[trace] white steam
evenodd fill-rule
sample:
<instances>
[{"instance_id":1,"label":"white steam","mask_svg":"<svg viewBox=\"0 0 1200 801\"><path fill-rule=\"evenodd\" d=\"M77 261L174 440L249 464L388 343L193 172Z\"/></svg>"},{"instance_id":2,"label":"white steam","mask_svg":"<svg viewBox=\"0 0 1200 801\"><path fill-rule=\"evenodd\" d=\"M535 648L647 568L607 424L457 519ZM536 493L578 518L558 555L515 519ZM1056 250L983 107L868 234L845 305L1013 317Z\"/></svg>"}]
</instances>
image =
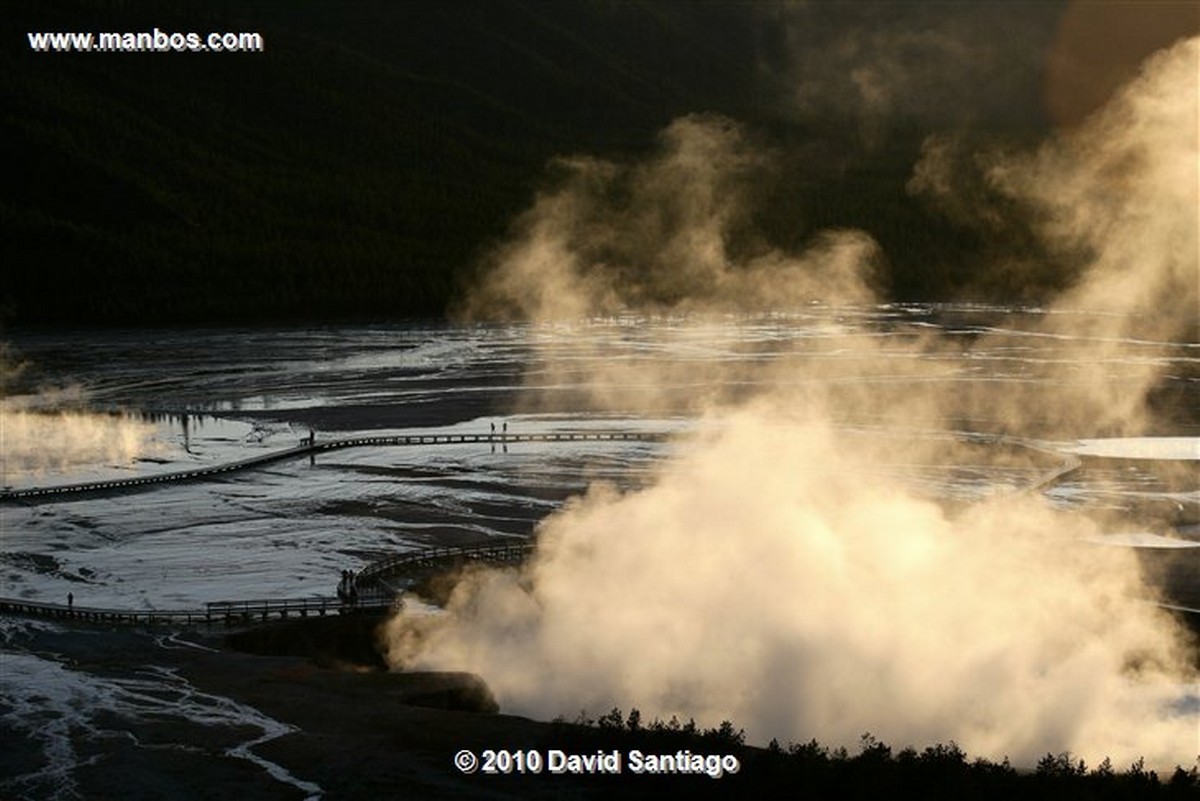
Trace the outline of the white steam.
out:
<instances>
[{"instance_id":1,"label":"white steam","mask_svg":"<svg viewBox=\"0 0 1200 801\"><path fill-rule=\"evenodd\" d=\"M1066 749L1088 757L1189 763L1196 755L1196 720L1164 714L1173 696L1186 658L1162 613L1129 600L1138 585L1133 556L1117 549L1084 550L1072 539L1090 533L1084 522L1056 517L1031 500L1006 499L981 505L957 521L871 471L870 453L845 453L830 429L817 421L787 421L756 408L729 418L723 433L693 455L673 463L652 489L620 496L600 487L546 522L539 532L537 557L525 572L479 572L459 584L443 617L400 618L392 622L392 661L410 667L471 669L484 676L505 709L543 717L632 706L651 716L694 716L709 726L728 718L745 727L752 740L817 738L851 746L865 730L892 743L958 742L972 751L1026 763Z\"/></svg>"},{"instance_id":2,"label":"white steam","mask_svg":"<svg viewBox=\"0 0 1200 801\"><path fill-rule=\"evenodd\" d=\"M665 465L650 487L626 494L598 486L541 524L536 555L523 571L478 571L462 579L442 616L399 615L389 623L390 658L396 666L477 671L506 710L543 716L635 706L648 716L694 716L705 726L730 718L759 743L773 737L852 745L865 730L894 745L955 741L973 753L1030 764L1046 752L1070 751L1090 761L1144 758L1153 765L1193 764L1200 750L1197 717L1168 708L1195 676L1184 635L1172 620L1139 599L1151 596L1130 553L1079 544L1097 533L1094 522L1050 511L1033 496L996 497L954 515L872 468L890 457L883 442L846 449L831 421L848 414L940 425L986 412L1010 429L1091 426L1135 431L1146 424L1145 395L1163 368L1154 357L1123 368L1117 380L1103 365L1108 340L1133 334L1168 340L1196 325L1196 39L1154 58L1139 79L1087 125L1031 154L982 154L976 161L988 191L1036 214L1035 231L1047 252L1079 261L1081 271L1042 335L1063 342L1063 354L1028 391L1017 381L1011 395L939 392L943 384L913 380L900 395L871 386L824 385L819 363L798 357L776 368L776 388L719 415L717 430ZM480 300L536 319L626 308L687 310L738 307L748 298L787 305L831 282L830 297L864 299L874 252L839 246L789 259L755 243L743 251L733 248L757 163L741 132L711 120L690 118L674 126L659 157L640 167L580 162L563 188L544 196L521 224L518 241L500 250ZM917 374L945 344L931 340L862 345L861 378L899 360ZM952 192L960 179L931 146L919 170L921 192ZM937 461L953 465L957 453L949 446ZM1082 308L1110 312L1082 317L1065 312ZM644 382L664 378L642 365Z\"/></svg>"},{"instance_id":3,"label":"white steam","mask_svg":"<svg viewBox=\"0 0 1200 801\"><path fill-rule=\"evenodd\" d=\"M59 471L91 465L125 465L146 451L155 432L154 426L123 414L109 414L93 412L74 407L63 409L52 403L47 409L44 397L32 406L19 398L7 398L0 402L0 474L7 480L21 474L39 474L48 471Z\"/></svg>"},{"instance_id":4,"label":"white steam","mask_svg":"<svg viewBox=\"0 0 1200 801\"><path fill-rule=\"evenodd\" d=\"M78 467L100 465L125 465L147 450L155 432L154 426L122 413L98 413L87 409L87 392L80 386L43 387L32 393L22 380L30 365L9 343L0 342L0 475L5 483L20 476L39 475L49 471L67 471Z\"/></svg>"},{"instance_id":5,"label":"white steam","mask_svg":"<svg viewBox=\"0 0 1200 801\"><path fill-rule=\"evenodd\" d=\"M741 128L725 118L697 114L676 121L662 133L659 153L644 163L630 165L580 157L558 161L559 184L541 195L517 224L514 240L493 252L484 278L463 310L465 314L509 315L540 320L570 319L634 309L670 313L791 306L817 298L857 303L872 298L870 287L879 251L871 238L858 231L827 232L805 254L786 254L760 240L750 222L753 191L773 167L772 154L759 150Z\"/></svg>"},{"instance_id":6,"label":"white steam","mask_svg":"<svg viewBox=\"0 0 1200 801\"><path fill-rule=\"evenodd\" d=\"M1011 235L1018 224L1029 227L1041 247L1059 261L1076 265L1079 275L1058 299L1046 330L1064 343L1058 395L1053 404L1021 396L982 399L988 404L1006 403L1014 420L1032 403L1059 410L1058 424L1084 419L1096 434L1131 434L1145 423L1144 402L1162 367L1152 358L1121 364L1120 381L1111 374L1121 342L1131 338L1150 343L1195 339L1200 321L1200 159L1197 105L1200 98L1200 39L1185 40L1147 60L1139 76L1076 130L1060 134L1033 153L1007 153L992 149L965 159L953 137L931 137L910 183L910 190L931 197L948 215ZM1018 252L991 266L993 272L1021 273L1042 266ZM1074 315L1079 309L1103 314Z\"/></svg>"}]
</instances>

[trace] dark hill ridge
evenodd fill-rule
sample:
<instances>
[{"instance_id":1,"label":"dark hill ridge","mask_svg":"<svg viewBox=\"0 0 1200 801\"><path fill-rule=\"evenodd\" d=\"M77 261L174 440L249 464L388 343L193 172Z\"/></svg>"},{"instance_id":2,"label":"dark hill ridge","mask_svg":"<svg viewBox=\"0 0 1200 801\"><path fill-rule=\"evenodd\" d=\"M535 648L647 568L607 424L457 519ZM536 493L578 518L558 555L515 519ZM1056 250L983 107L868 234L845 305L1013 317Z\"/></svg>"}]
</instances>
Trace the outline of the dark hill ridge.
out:
<instances>
[{"instance_id":1,"label":"dark hill ridge","mask_svg":"<svg viewBox=\"0 0 1200 801\"><path fill-rule=\"evenodd\" d=\"M796 53L839 45L840 30L857 31L868 19L863 8L821 8L822 26L785 25L782 5L672 2L347 2L254 0L233 4L67 0L51 4L23 1L5 3L0 94L5 111L0 140L9 163L0 202L0 227L9 268L2 295L4 317L17 324L96 322L111 324L353 318L440 313L483 248L529 203L549 158L568 153L631 154L652 146L655 132L679 115L701 111L724 113L789 146L799 141L816 156L794 166L805 177L781 176L781 186L803 186L803 197L785 197L761 223L772 236L798 241L825 225L861 225L879 237L899 268L891 283L901 293L935 296L953 291L956 277L941 270L978 244L906 199L903 187L928 126L915 118L890 127L883 142L863 148L854 111L824 96L805 117L787 104ZM267 46L260 54L40 54L29 51L27 31L138 31L257 31ZM1028 86L1011 92L1013 128L1036 126L1036 73L1016 69ZM1038 11L1047 30L1055 11Z\"/></svg>"}]
</instances>

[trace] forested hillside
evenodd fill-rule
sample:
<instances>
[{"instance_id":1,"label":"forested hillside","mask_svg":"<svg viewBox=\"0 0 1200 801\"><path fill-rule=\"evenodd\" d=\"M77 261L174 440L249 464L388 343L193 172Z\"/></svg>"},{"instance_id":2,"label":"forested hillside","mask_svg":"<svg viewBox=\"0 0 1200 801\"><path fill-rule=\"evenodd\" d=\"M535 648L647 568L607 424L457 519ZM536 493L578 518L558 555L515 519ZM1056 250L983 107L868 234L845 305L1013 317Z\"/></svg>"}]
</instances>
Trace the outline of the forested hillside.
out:
<instances>
[{"instance_id":1,"label":"forested hillside","mask_svg":"<svg viewBox=\"0 0 1200 801\"><path fill-rule=\"evenodd\" d=\"M553 156L576 153L628 158L653 146L655 133L677 116L692 112L720 112L752 128L768 143L795 154L760 220L763 232L787 245L828 226L862 226L881 241L891 264L890 291L902 296L949 297L967 282L961 267L981 244L976 233L939 218L905 192L923 137L954 120L952 111L933 120L926 109L891 121L880 136L864 139L854 109L818 98L799 111L788 103L795 49L832 41L833 33L774 24L768 4L665 2L330 2L315 0L226 2L65 0L5 3L0 70L1 138L6 164L0 208L5 273L2 314L9 324L197 322L380 318L441 314L482 252L530 202ZM30 31L141 31L256 31L265 39L263 53L34 53L26 41ZM1020 137L1038 131L1037 74L1022 67L1001 111L985 111ZM853 27L869 17L849 6L838 22Z\"/></svg>"}]
</instances>

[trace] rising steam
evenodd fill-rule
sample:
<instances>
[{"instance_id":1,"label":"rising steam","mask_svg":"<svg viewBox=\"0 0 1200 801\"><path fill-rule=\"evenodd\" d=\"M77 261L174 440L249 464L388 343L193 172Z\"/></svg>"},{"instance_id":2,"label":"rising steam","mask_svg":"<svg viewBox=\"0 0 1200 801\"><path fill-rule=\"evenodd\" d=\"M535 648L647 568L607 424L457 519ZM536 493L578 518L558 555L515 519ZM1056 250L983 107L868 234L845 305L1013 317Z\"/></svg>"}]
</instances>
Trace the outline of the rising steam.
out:
<instances>
[{"instance_id":1,"label":"rising steam","mask_svg":"<svg viewBox=\"0 0 1200 801\"><path fill-rule=\"evenodd\" d=\"M1089 533L1079 521L1059 520L1032 502L1009 499L981 505L959 520L868 471L871 453L844 453L829 428L819 422L785 421L757 407L728 420L724 432L692 457L673 463L653 489L621 496L599 487L546 522L539 532L539 553L524 575L484 571L459 584L444 617L400 618L392 624L392 661L406 666L470 669L484 676L504 708L541 717L629 705L655 716L694 716L709 725L728 718L745 726L752 740L818 738L850 746L866 730L890 742L928 743L953 739L974 751L1028 763L1045 753L1069 749L1095 760L1104 757L1191 761L1197 744L1194 719L1169 719L1162 709L1179 690L1151 683L1180 671L1185 656L1161 612L1128 601L1138 576L1130 555L1116 549L1082 550L1071 538Z\"/></svg>"},{"instance_id":2,"label":"rising steam","mask_svg":"<svg viewBox=\"0 0 1200 801\"><path fill-rule=\"evenodd\" d=\"M0 405L0 470L7 480L19 474L38 474L90 465L125 465L147 450L147 445L154 432L154 426L121 414L108 414L77 410L48 411L23 408L6 401Z\"/></svg>"},{"instance_id":3,"label":"rising steam","mask_svg":"<svg viewBox=\"0 0 1200 801\"><path fill-rule=\"evenodd\" d=\"M540 320L582 318L634 309L662 313L790 307L816 299L858 302L870 299L880 253L871 238L858 231L827 231L806 254L786 254L762 241L751 224L754 188L766 178L775 162L736 123L711 115L694 115L677 120L662 133L658 155L633 166L585 157L557 161L558 186L539 195L533 207L517 223L515 240L493 252L484 279L462 312Z\"/></svg>"},{"instance_id":4,"label":"rising steam","mask_svg":"<svg viewBox=\"0 0 1200 801\"><path fill-rule=\"evenodd\" d=\"M44 388L34 394L8 393L19 384L29 365L6 343L0 343L0 474L5 482L22 475L39 475L45 472L98 464L127 464L144 451L155 427L124 415L96 413L86 410L85 393L80 387Z\"/></svg>"},{"instance_id":5,"label":"rising steam","mask_svg":"<svg viewBox=\"0 0 1200 801\"><path fill-rule=\"evenodd\" d=\"M1169 708L1184 683L1196 680L1182 631L1155 607L1131 599L1149 595L1129 552L1080 546L1097 524L1049 510L1033 496L996 496L954 514L873 469L890 457L882 440L848 446L833 422L847 416L933 424L983 415L1014 431L1139 430L1147 424L1143 403L1162 366L1151 356L1113 372L1105 343L1130 335L1163 342L1194 330L1197 286L1196 71L1200 41L1191 39L1150 60L1140 77L1089 123L1031 153L986 152L970 160L975 176L936 160L948 150L931 141L913 188L962 214L992 212L955 207L954 188L966 180L1036 219L1030 228L1048 254L1080 263L1079 278L1065 291L1040 335L1063 343L1063 353L1032 386L1006 395L945 391L944 383L912 380L897 393L875 384L822 384L820 362L804 352L770 368L772 388L737 404L724 397L710 414L721 424L669 462L647 488L623 494L599 485L542 523L535 557L523 571L476 571L459 582L442 616L399 615L389 623L390 658L396 666L473 670L485 678L506 710L542 716L633 706L650 716L695 716L704 726L731 718L755 740L816 738L850 746L866 730L889 742L920 744L953 739L971 752L1028 764L1047 752L1190 766L1200 751L1197 717ZM762 246L744 226L755 173L765 167L742 132L721 120L687 117L668 130L659 156L642 166L573 161L563 184L544 195L520 223L517 240L499 250L477 301L536 319L630 309L678 312L793 304L815 296L840 303L868 300L876 250L862 234L840 233L805 254L785 255ZM923 378L946 343L928 338L862 345L860 374L866 380L884 363ZM954 464L954 445L933 457Z\"/></svg>"},{"instance_id":6,"label":"rising steam","mask_svg":"<svg viewBox=\"0 0 1200 801\"><path fill-rule=\"evenodd\" d=\"M1162 367L1151 357L1136 364L1117 360L1118 343L1133 338L1147 343L1196 340L1200 318L1200 160L1197 116L1199 39L1189 39L1149 59L1139 76L1077 130L1061 134L1030 155L990 151L976 154L965 164L946 137L932 137L909 185L910 190L932 197L950 215L1013 235L1016 225L1028 225L1051 258L1078 265L1079 278L1061 294L1044 332L1064 342L1058 399L1041 406L1062 412L1048 424L1087 420L1096 434L1130 434L1145 426L1144 402ZM1037 270L1027 254L1009 254L992 267L994 272ZM1019 396L1008 399L1011 417L1020 420L1019 408L1037 399ZM1104 312L1083 318L1077 311ZM1113 379L1118 364L1121 380Z\"/></svg>"}]
</instances>

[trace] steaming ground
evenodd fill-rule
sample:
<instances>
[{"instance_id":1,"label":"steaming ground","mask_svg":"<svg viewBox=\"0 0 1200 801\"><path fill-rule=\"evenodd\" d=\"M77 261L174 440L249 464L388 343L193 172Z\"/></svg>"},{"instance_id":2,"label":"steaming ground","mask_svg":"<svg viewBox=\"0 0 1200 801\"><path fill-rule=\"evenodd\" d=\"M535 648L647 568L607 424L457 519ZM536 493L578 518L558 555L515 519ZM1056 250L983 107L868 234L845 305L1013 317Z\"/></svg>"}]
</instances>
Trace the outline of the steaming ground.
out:
<instances>
[{"instance_id":1,"label":"steaming ground","mask_svg":"<svg viewBox=\"0 0 1200 801\"><path fill-rule=\"evenodd\" d=\"M291 444L306 431L396 430L416 426L482 432L487 425L642 425L692 432L665 452L642 447L409 450L350 453L137 496L4 509L4 593L40 598L91 597L152 606L271 594L328 594L336 572L397 548L530 533L537 524L538 552L525 572L479 571L460 581L444 615L402 614L391 623L391 655L396 664L479 672L507 710L545 716L636 705L645 716L694 716L706 726L731 717L758 742L773 737L853 744L865 730L896 745L955 740L968 751L1028 764L1046 752L1190 766L1200 750L1196 677L1181 628L1150 603L1156 594L1129 548L1100 546L1113 534L1187 539L1198 516L1194 464L1165 471L1087 470L1046 497L1020 491L1063 464L1014 442L1086 452L1108 437L1197 436L1195 69L1200 43L1188 40L1152 58L1136 81L1087 122L1032 151L972 150L967 138L930 139L909 189L960 220L1036 238L1038 256L1006 252L978 265L981 276L1067 266L1075 281L1039 308L895 306L876 300L881 251L860 231L829 231L794 253L754 238L754 191L773 163L737 123L698 114L665 129L659 153L638 164L572 157L492 256L480 287L463 309L531 320L508 325L275 332L173 332L157 340L64 336L17 342L29 359L81 384L90 405L152 413L213 412ZM126 458L190 461L192 442L162 458L138 438L131 447L102 448L104 470L153 469ZM5 709L6 731L27 731L46 710L33 703ZM5 697L38 698L23 685L47 674L27 664ZM55 793L69 794L69 770L45 774ZM48 761L63 753L61 736L45 745ZM4 647L62 667L65 659ZM45 463L75 470L76 458Z\"/></svg>"},{"instance_id":2,"label":"steaming ground","mask_svg":"<svg viewBox=\"0 0 1200 801\"><path fill-rule=\"evenodd\" d=\"M218 330L180 332L134 351L118 332L85 334L65 370L80 376L94 406L178 412L189 398L205 397L221 417L190 415L186 451L181 418L155 421L147 452L129 461L25 475L21 484L184 468L294 445L311 420L344 422L342 431L317 426L318 439L362 431L411 430L482 433L507 421L511 431L618 427L681 433L670 445L604 443L511 446L507 451L465 446L345 451L206 482L41 506L6 505L2 511L3 594L62 602L70 591L78 604L187 607L213 600L332 594L339 571L400 550L505 536L527 536L573 496L572 509L589 510L597 543L621 544L620 549L593 549L603 564L618 560L602 586L580 581L580 597L599 610L579 630L616 642L595 620L616 621L627 591L659 643L699 646L717 631L724 637L662 682L682 709L688 689L707 689L733 662L760 619L781 634L797 624L799 599L822 612L809 622L834 643L847 638L826 585L854 582L855 570L825 576L814 559L802 584L787 585L802 551L788 551L778 531L818 483L834 476L847 494L866 485L889 490L880 504L931 524L925 541L935 543L960 523L963 507L994 496L1054 525L1035 534L1063 541L1043 570L1075 553L1070 537L1092 533L1170 533L1178 503L1194 519L1200 496L1144 463L1137 471L1097 464L1057 485L1047 505L1011 497L1066 458L966 435L1003 429L1001 419L982 415L950 429L890 422L876 410L834 409L835 422L793 439L805 420L792 418L751 438L735 420L696 414L698 396L737 397L771 386L782 366L803 354L821 380L796 379L796 389L858 384L864 363L874 365L871 384L878 392L910 391L915 364L934 363L938 373L925 379L943 393L1044 382L1046 365L1059 361L1062 339L1028 335L1047 316L1042 310L886 305L806 308L799 312L696 321L637 317L598 319L569 326L419 327L260 332L248 351L237 336ZM42 724L67 712L29 699L57 697L37 684L66 670L81 688L95 683L88 665L59 656L38 638L12 637L2 647L25 667L4 673L3 698L24 700L3 710L3 728L24 741L27 730L47 732L7 789L68 787L75 758L120 726L137 730L136 712L113 701L100 728L78 709L82 723ZM600 696L572 692L535 665L525 680L548 688L518 696L502 673L480 665L510 711L572 716ZM873 617L866 602L899 588L875 580L847 604L866 622L852 638L864 652L899 647L897 606ZM831 526L824 541L847 565L881 560L900 547L898 516L873 533L864 525L840 547ZM111 676L161 683L165 698L178 691L177 679L118 662L98 641L107 673L77 701L100 706L121 696ZM761 487L715 477L737 459L781 466L796 448L828 449L830 455L809 470L771 470ZM59 354L74 352L69 336L22 338L21 350L53 384ZM637 491L679 493L677 513L694 528L682 554L672 550L670 507L653 515ZM601 412L588 378L623 365L629 380L614 393L628 401L624 412ZM539 564L584 566L578 538L564 530ZM1155 357L1182 377L1195 367L1195 347L1183 343ZM1136 632L1148 613L1137 611L1128 623L1123 597L1097 631ZM934 355L892 347L898 340L920 341L932 331L960 347ZM641 558L671 565L657 584L632 591ZM1140 369L1147 345L1130 340L1110 370ZM727 717L740 709L707 695L686 715ZM930 562L923 578L961 587L946 556ZM657 364L679 380L670 386L646 384L636 365ZM696 604L705 618L664 613L673 592ZM725 383L708 382L712 362L750 366ZM627 651L635 678L650 683L651 653ZM663 459L704 468L664 484ZM529 397L523 384L540 390L524 411L473 417L478 409L510 409ZM597 680L623 708L652 705ZM781 661L759 687L784 687L790 673ZM182 731L209 726L183 706L177 710ZM756 521L776 520L775 537L755 544ZM1075 518L1096 509L1123 524L1094 525ZM687 486L706 478L707 497L685 504ZM989 552L983 532L953 553ZM932 650L937 637L929 628L916 640L927 644L899 667ZM921 724L920 736L945 739L932 719ZM1178 392L1195 391L1192 378L1169 382ZM1002 541L1014 533L1002 525L985 533ZM823 650L810 639L807 658L816 665ZM868 684L868 674L850 672L843 681ZM1066 612L1048 607L1039 612L1060 621ZM888 731L904 736L897 712ZM993 665L999 677L1011 666L1002 659ZM1173 431L1196 437L1196 424ZM883 721L864 726L882 737ZM705 555L704 570L685 562ZM828 514L831 497L811 515ZM716 510L737 500L726 517Z\"/></svg>"},{"instance_id":3,"label":"steaming ground","mask_svg":"<svg viewBox=\"0 0 1200 801\"><path fill-rule=\"evenodd\" d=\"M394 622L393 659L414 668L457 666L484 674L505 708L541 717L630 705L651 716L738 721L754 741L817 738L850 747L865 730L889 742L925 744L952 738L971 751L1030 765L1041 755L1068 749L1090 760L1146 758L1155 764L1191 763L1196 745L1197 717L1170 712L1192 675L1182 636L1164 614L1132 599L1145 593L1132 551L1079 548L1078 540L1096 535L1093 523L1055 512L1037 499L1009 495L978 502L957 516L872 469L872 448L849 454L832 428L800 421L766 423L753 413L735 417L702 448L672 463L650 488L626 494L596 488L541 526L537 559L523 574L482 572L459 585L444 617L419 616Z\"/></svg>"},{"instance_id":4,"label":"steaming ground","mask_svg":"<svg viewBox=\"0 0 1200 801\"><path fill-rule=\"evenodd\" d=\"M1196 704L1179 706L1197 679L1178 624L1138 599L1153 595L1129 550L1076 547L1102 535L1106 520L1059 514L1035 498L999 493L950 511L875 468L897 462L897 450L881 439L850 449L839 430L848 420L896 429L967 430L1054 440L1175 433L1155 398L1182 380L1194 410L1199 237L1196 126L1198 39L1156 53L1133 81L1084 123L1026 151L973 145L956 131L930 138L909 188L959 221L1019 245L980 265L980 279L1065 270L1075 277L1027 326L975 324L968 340L939 329L868 332L840 314L826 320L817 343L800 343L769 365L749 358L692 365L602 361L580 390L600 409L639 401L654 409L691 382L691 409L716 428L633 492L596 487L539 526L537 555L525 571L480 571L461 580L444 616L401 615L391 623L391 657L398 666L468 669L483 675L507 709L545 716L631 705L649 716L695 715L706 725L733 718L758 741L816 738L850 746L864 730L891 742L923 744L952 738L970 751L1029 764L1046 752L1191 765L1200 749ZM835 306L870 303L883 254L862 231L828 231L796 253L754 237L755 187L769 178L775 155L754 146L754 136L730 120L693 114L664 129L658 153L632 164L579 156L557 162L554 179L496 249L464 311L553 322L631 309L687 319L703 332L722 314L822 299ZM918 463L954 464L963 458L956 442L929 438L901 449ZM1189 464L1176 491L1195 503L1195 471ZM575 364L545 356L557 376L578 376ZM544 397L535 381L526 381L532 404Z\"/></svg>"},{"instance_id":5,"label":"steaming ground","mask_svg":"<svg viewBox=\"0 0 1200 801\"><path fill-rule=\"evenodd\" d=\"M5 483L16 487L185 469L294 446L315 420L319 439L365 432L483 433L508 421L511 431L604 428L662 431L720 430L723 420L696 416L698 403L709 396L734 398L772 388L784 364L803 354L815 377L796 376L795 389L858 386L865 365L874 365L869 384L881 396L910 392L913 374L931 361L937 371L921 379L940 393L966 393L976 386L1019 386L1044 380L1044 365L1060 358L1059 339L1028 339L1022 331L1046 316L1038 312L920 306L831 307L705 322L637 317L601 319L575 325L363 329L260 332L249 350L241 337L218 331L157 337L158 344L133 351L120 333L88 335L63 369L81 377L94 407L131 409L127 419L148 430L143 452L128 460L106 460L66 469L7 470ZM160 487L148 492L3 509L5 594L55 601L72 591L81 603L176 607L232 598L330 593L338 573L399 549L501 536L526 536L567 498L599 481L630 489L652 480L656 460L678 447L686 451L702 445L686 439L675 447L633 443L524 445L495 453L485 446L419 447L345 451L284 463L206 483ZM847 450L886 449L869 474L902 479L924 497L963 501L1022 486L1059 461L1013 448L981 445L942 459L944 443L957 433L847 406L834 411ZM900 340L917 341L934 329L966 348L986 321L995 343L961 358L892 348ZM1140 487L1119 475L1113 481L1066 484L1062 505L1106 497L1105 506L1129 506ZM60 354L74 351L62 336L23 339L22 350L53 379ZM590 380L617 369L627 378L612 393L626 403L623 411L601 411ZM1132 341L1110 370L1137 370L1146 346ZM963 422L969 431L999 431L1002 420L984 415ZM1178 372L1195 361L1187 346L1161 357ZM179 412L200 396L212 411L190 414L186 438ZM641 368L653 364L678 380L649 383ZM715 381L714 363L738 370L730 380ZM522 408L524 412L472 417L478 409ZM1143 489L1158 498L1171 488L1152 481ZM162 419L149 423L131 410L155 411ZM110 414L95 414L99 426L109 425Z\"/></svg>"}]
</instances>

